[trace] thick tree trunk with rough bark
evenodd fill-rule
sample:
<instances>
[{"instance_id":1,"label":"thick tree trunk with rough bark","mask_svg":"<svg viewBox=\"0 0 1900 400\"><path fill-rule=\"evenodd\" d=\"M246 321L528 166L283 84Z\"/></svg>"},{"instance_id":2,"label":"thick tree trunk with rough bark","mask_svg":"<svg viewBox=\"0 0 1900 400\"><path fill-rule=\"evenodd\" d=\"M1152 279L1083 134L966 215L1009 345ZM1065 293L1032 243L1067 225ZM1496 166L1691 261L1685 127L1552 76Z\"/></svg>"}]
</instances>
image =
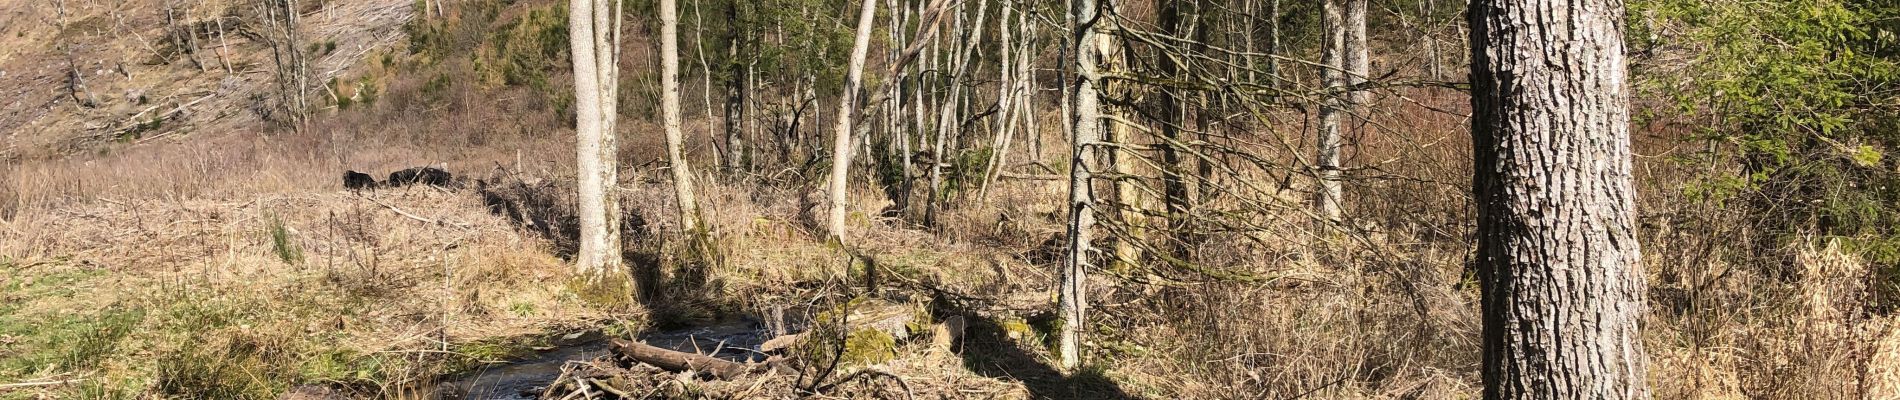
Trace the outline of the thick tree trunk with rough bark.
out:
<instances>
[{"instance_id":1,"label":"thick tree trunk with rough bark","mask_svg":"<svg viewBox=\"0 0 1900 400\"><path fill-rule=\"evenodd\" d=\"M868 54L869 41L875 14L876 0L862 0L845 88L840 100L835 130L830 181L830 209L828 223L830 237L841 242L845 241L847 180L851 157L852 118L856 107L855 102L861 83L865 61Z\"/></svg>"},{"instance_id":2,"label":"thick tree trunk with rough bark","mask_svg":"<svg viewBox=\"0 0 1900 400\"><path fill-rule=\"evenodd\" d=\"M1070 370L1077 368L1081 361L1079 333L1086 324L1086 272L1090 265L1091 244L1094 221L1092 178L1095 142L1102 137L1104 130L1100 93L1102 75L1098 68L1107 43L1101 28L1103 21L1098 18L1101 7L1097 0L1075 0L1070 3L1070 15L1073 33L1075 78L1073 85L1071 147L1067 238L1068 250L1059 276L1058 293L1058 317L1061 322L1058 344L1061 367Z\"/></svg>"},{"instance_id":3,"label":"thick tree trunk with rough bark","mask_svg":"<svg viewBox=\"0 0 1900 400\"><path fill-rule=\"evenodd\" d=\"M1624 11L1620 0L1476 0L1469 10L1472 47L1472 132L1475 164L1474 189L1478 215L1478 264L1481 283L1485 351L1483 375L1488 399L1648 399L1641 326L1646 309L1644 277L1634 222L1634 196L1623 31Z\"/></svg>"},{"instance_id":4,"label":"thick tree trunk with rough bark","mask_svg":"<svg viewBox=\"0 0 1900 400\"><path fill-rule=\"evenodd\" d=\"M619 236L619 203L616 190L617 180L615 123L617 103L617 72L618 6L606 0L572 0L570 4L570 35L576 87L576 113L580 238L578 253L576 257L577 269L582 278L595 283L606 281L612 277L624 277Z\"/></svg>"}]
</instances>

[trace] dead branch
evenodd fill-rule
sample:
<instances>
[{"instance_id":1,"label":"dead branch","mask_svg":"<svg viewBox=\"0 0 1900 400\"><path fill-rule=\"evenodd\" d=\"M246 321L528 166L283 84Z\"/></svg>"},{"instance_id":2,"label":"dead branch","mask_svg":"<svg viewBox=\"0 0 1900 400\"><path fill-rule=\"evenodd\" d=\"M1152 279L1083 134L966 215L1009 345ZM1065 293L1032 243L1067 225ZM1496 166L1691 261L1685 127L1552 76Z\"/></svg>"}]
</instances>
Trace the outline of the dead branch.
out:
<instances>
[{"instance_id":1,"label":"dead branch","mask_svg":"<svg viewBox=\"0 0 1900 400\"><path fill-rule=\"evenodd\" d=\"M745 364L698 354L688 353L665 349L630 340L614 339L611 343L611 347L615 353L673 372L692 371L709 374L716 379L726 380L735 378L776 365L773 361L757 364Z\"/></svg>"}]
</instances>

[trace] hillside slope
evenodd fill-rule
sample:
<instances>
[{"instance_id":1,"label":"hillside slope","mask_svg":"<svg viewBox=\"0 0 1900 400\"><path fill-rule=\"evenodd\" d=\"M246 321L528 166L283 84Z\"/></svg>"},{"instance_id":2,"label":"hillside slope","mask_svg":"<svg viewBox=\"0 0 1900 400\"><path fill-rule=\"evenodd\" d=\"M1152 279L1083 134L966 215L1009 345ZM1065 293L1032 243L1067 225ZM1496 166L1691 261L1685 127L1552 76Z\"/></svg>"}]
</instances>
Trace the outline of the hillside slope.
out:
<instances>
[{"instance_id":1,"label":"hillside slope","mask_svg":"<svg viewBox=\"0 0 1900 400\"><path fill-rule=\"evenodd\" d=\"M274 63L253 4L228 0L28 1L0 0L0 92L0 137L5 138L0 159L54 155L94 150L113 141L141 142L193 133L216 133L253 130L263 125L272 100ZM333 0L303 2L303 33L309 54L312 83L350 75L351 67L403 38L401 27L414 15L412 0Z\"/></svg>"}]
</instances>

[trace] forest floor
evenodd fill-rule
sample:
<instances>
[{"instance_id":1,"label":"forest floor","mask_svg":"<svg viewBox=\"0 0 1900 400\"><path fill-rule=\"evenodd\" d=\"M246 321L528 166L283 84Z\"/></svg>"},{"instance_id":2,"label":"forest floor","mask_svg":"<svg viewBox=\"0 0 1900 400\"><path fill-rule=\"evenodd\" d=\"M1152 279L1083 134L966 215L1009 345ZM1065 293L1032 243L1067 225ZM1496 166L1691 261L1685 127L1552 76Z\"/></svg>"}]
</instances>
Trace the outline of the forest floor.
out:
<instances>
[{"instance_id":1,"label":"forest floor","mask_svg":"<svg viewBox=\"0 0 1900 400\"><path fill-rule=\"evenodd\" d=\"M800 191L737 190L708 184L707 204L727 257L717 267L693 269L673 258L667 185L640 178L627 187L629 262L647 293L632 303L583 299L570 290L566 227L572 215L560 205L571 189L555 180L491 165L489 173L472 166L454 172L473 177L460 188L413 187L352 193L331 179L290 185L314 166L279 160L251 176L214 179L225 191L169 199L160 183L144 195L121 191L91 200L28 205L0 227L0 382L0 398L134 398L152 394L183 398L272 398L280 394L428 398L438 383L564 349L575 336L631 337L743 319L757 325L763 316L793 312L812 316L870 298L918 309L917 336L872 349L875 369L899 377L917 396L960 398L1126 397L1138 392L1105 377L1116 372L1103 366L1072 377L1050 367L1040 315L1050 274L1021 260L1054 231L1012 231L977 242L944 239L896 221L853 218L858 233L849 250L825 243L812 230L808 196ZM828 378L774 374L725 383L667 374L672 397L796 397L823 390L854 397L895 397L891 382L843 377L873 363L848 360ZM157 165L202 164L221 154L170 150ZM950 318L963 322L954 347L928 327ZM267 159L302 146L254 148ZM1050 224L997 226L1002 230Z\"/></svg>"},{"instance_id":2,"label":"forest floor","mask_svg":"<svg viewBox=\"0 0 1900 400\"><path fill-rule=\"evenodd\" d=\"M1278 195L1248 226L1196 239L1197 270L1106 264L1092 277L1083 369L1066 372L1053 368L1048 335L1066 187L1062 181L1004 179L979 196L960 171L933 226L923 225L924 184L910 189L911 208L894 214L877 172L854 177L847 246L828 244L815 221L820 161L806 145L828 121L779 100L804 98L782 87L763 89L752 122L754 169L716 173L712 89L688 85L686 138L721 259L703 264L682 248L655 115L656 45L644 34L627 35L620 153L627 267L642 289L632 300L580 296L571 287L573 149L569 93L558 1L458 1L446 17L415 19L414 2L387 0L305 2L325 93L316 117L296 130L268 121L269 51L263 43L202 29L246 8L234 1L203 1L185 16L205 42L195 56L163 47L171 26L156 1L70 2L64 23L41 2L0 0L0 89L16 95L0 109L0 394L0 398L431 398L480 385L484 375L598 376L611 386L661 398L1478 398L1482 344L1477 286L1468 268L1473 251L1467 97L1430 87L1376 92L1372 131L1355 139L1347 235L1317 233L1307 206L1305 115L1289 111L1250 129L1250 154L1274 166L1226 180ZM1887 272L1827 238L1773 244L1790 257L1750 254L1737 237L1758 241L1730 209L1687 193L1704 178L1675 159L1698 123L1663 119L1634 126L1640 233L1651 300L1644 336L1655 398L1877 398L1900 391L1900 317L1864 306ZM847 361L727 380L663 372L623 361L597 362L607 338L656 340L736 324L752 335L788 333L783 320L827 321L862 304L888 304L910 312L905 339L842 334L833 352L794 349L780 354ZM346 191L337 178L347 169L378 175L415 166L442 167L464 178L459 187ZM1043 160L1065 160L1055 96L1046 96L1032 130ZM76 68L87 75L95 107L76 106L62 78ZM1057 161L1016 172L1067 170ZM61 40L89 45L57 54Z\"/></svg>"}]
</instances>

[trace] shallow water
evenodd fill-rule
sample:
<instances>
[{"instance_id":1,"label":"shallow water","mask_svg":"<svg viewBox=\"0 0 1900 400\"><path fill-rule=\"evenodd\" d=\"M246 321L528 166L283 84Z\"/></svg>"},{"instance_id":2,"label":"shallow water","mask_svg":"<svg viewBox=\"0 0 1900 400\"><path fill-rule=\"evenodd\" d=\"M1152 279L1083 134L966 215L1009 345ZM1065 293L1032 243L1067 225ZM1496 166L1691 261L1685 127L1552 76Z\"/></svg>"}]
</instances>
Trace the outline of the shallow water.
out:
<instances>
[{"instance_id":1,"label":"shallow water","mask_svg":"<svg viewBox=\"0 0 1900 400\"><path fill-rule=\"evenodd\" d=\"M587 361L611 354L606 340L591 340L550 349L521 360L489 366L437 386L438 399L455 399L510 400L536 399L546 386L560 375L562 366L570 361ZM653 346L685 352L705 354L737 362L762 361L766 356L758 351L761 344L773 336L762 324L748 320L734 320L708 325L647 333L639 336L639 340Z\"/></svg>"}]
</instances>

